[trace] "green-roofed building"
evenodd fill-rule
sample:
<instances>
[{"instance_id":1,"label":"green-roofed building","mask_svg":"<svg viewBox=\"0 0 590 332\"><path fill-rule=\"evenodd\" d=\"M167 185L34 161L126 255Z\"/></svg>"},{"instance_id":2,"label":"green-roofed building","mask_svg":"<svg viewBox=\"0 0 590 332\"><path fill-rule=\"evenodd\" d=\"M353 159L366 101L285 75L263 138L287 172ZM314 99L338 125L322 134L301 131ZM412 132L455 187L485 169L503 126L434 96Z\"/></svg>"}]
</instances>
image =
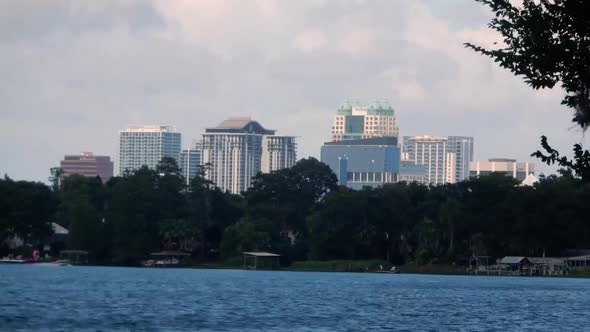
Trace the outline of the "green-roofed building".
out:
<instances>
[{"instance_id":1,"label":"green-roofed building","mask_svg":"<svg viewBox=\"0 0 590 332\"><path fill-rule=\"evenodd\" d=\"M399 133L394 109L387 103L382 102L367 106L356 105L351 103L346 103L337 109L332 128L332 141L353 140L378 137L398 137Z\"/></svg>"}]
</instances>

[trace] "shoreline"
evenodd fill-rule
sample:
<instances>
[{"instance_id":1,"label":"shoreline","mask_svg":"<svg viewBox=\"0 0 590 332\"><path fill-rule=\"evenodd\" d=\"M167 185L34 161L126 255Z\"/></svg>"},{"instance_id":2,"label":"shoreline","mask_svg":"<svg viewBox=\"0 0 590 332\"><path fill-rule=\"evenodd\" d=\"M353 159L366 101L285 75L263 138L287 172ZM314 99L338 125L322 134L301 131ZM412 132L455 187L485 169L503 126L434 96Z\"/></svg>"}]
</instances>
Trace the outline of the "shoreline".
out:
<instances>
[{"instance_id":1,"label":"shoreline","mask_svg":"<svg viewBox=\"0 0 590 332\"><path fill-rule=\"evenodd\" d=\"M237 270L260 271L303 272L344 273L397 274L430 275L453 276L494 277L519 277L542 278L567 278L590 279L590 271L574 271L564 275L519 275L497 274L480 274L466 273L464 267L442 264L432 264L419 266L411 263L397 267L397 273L386 273L392 265L387 266L383 266L383 270L368 267L375 266L376 261L304 261L302 262L295 262L289 266L272 269L259 268L257 269L246 269L241 265L229 264L221 262L213 263L188 264L184 265L160 267L148 267L128 265L100 264L74 265L75 266L102 267L137 268L164 269L192 269L215 270ZM13 264L0 264L1 265L15 265ZM22 264L25 265L35 265L33 264Z\"/></svg>"}]
</instances>

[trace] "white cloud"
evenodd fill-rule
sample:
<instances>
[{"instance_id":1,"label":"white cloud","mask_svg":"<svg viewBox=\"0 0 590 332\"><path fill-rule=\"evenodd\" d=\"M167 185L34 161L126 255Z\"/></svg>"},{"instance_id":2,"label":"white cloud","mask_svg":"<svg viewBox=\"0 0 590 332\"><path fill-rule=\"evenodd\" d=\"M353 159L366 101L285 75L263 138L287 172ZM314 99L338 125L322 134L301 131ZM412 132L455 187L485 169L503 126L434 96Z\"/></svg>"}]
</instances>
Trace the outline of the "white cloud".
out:
<instances>
[{"instance_id":1,"label":"white cloud","mask_svg":"<svg viewBox=\"0 0 590 332\"><path fill-rule=\"evenodd\" d=\"M377 51L376 43L377 41L377 36L376 32L370 29L365 29L352 30L346 34L342 39L339 44L339 48L349 55L356 57L364 57L372 55Z\"/></svg>"},{"instance_id":2,"label":"white cloud","mask_svg":"<svg viewBox=\"0 0 590 332\"><path fill-rule=\"evenodd\" d=\"M354 1L303 0L299 1L135 0L51 0L45 1L7 0L0 3L0 154L12 157L0 163L0 173L7 172L12 177L45 180L48 167L55 165L64 154L88 150L116 156L116 132L129 124L165 123L175 125L182 131L185 144L198 137L205 127L213 126L229 115L252 115L264 125L282 133L300 136L300 156L319 155L320 144L329 137L332 112L346 99L357 99L369 103L376 99L388 98L400 116L403 134L471 134L476 136L476 158L504 156L526 159L536 147L540 133L550 134L558 147L568 147L573 140L579 140L580 133L568 131L570 115L559 106L560 90L532 91L519 79L499 68L490 60L464 48L464 41L475 41L487 46L496 37L485 28L480 6L462 6L449 17L439 2L426 0Z\"/></svg>"},{"instance_id":3,"label":"white cloud","mask_svg":"<svg viewBox=\"0 0 590 332\"><path fill-rule=\"evenodd\" d=\"M322 31L318 30L310 30L308 29L297 34L293 41L293 46L300 51L308 53L320 49L325 46L326 42L326 36Z\"/></svg>"}]
</instances>

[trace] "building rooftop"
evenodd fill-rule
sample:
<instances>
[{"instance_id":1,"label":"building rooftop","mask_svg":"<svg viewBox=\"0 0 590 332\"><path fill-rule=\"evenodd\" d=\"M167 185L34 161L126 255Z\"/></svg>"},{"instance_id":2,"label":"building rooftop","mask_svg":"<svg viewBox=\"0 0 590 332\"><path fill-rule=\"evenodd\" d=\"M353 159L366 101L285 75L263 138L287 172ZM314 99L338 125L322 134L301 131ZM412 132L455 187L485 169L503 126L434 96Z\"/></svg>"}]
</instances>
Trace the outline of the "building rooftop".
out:
<instances>
[{"instance_id":1,"label":"building rooftop","mask_svg":"<svg viewBox=\"0 0 590 332\"><path fill-rule=\"evenodd\" d=\"M516 159L504 158L491 158L487 160L490 162L509 162L514 163L518 161Z\"/></svg>"},{"instance_id":2,"label":"building rooftop","mask_svg":"<svg viewBox=\"0 0 590 332\"><path fill-rule=\"evenodd\" d=\"M392 116L396 115L394 109L390 106L388 102L381 101L376 103L369 106L361 106L359 102L349 102L349 101L341 105L337 110L337 115L369 115Z\"/></svg>"},{"instance_id":3,"label":"building rooftop","mask_svg":"<svg viewBox=\"0 0 590 332\"><path fill-rule=\"evenodd\" d=\"M282 255L272 253L264 252L243 252L243 255L249 256L262 257L279 257Z\"/></svg>"},{"instance_id":4,"label":"building rooftop","mask_svg":"<svg viewBox=\"0 0 590 332\"><path fill-rule=\"evenodd\" d=\"M564 258L550 257L527 257L527 258L531 263L536 264L563 264L563 263L565 259Z\"/></svg>"},{"instance_id":5,"label":"building rooftop","mask_svg":"<svg viewBox=\"0 0 590 332\"><path fill-rule=\"evenodd\" d=\"M536 182L537 184L538 180L537 177L533 174L528 174L525 179L521 182L521 185L526 186L533 186Z\"/></svg>"},{"instance_id":6,"label":"building rooftop","mask_svg":"<svg viewBox=\"0 0 590 332\"><path fill-rule=\"evenodd\" d=\"M133 126L128 126L125 132L175 132L175 128L173 126L165 125L131 125Z\"/></svg>"},{"instance_id":7,"label":"building rooftop","mask_svg":"<svg viewBox=\"0 0 590 332\"><path fill-rule=\"evenodd\" d=\"M427 135L423 135L421 136L404 136L404 138L406 138L410 140L425 141L446 141L447 139L446 137L432 136Z\"/></svg>"},{"instance_id":8,"label":"building rooftop","mask_svg":"<svg viewBox=\"0 0 590 332\"><path fill-rule=\"evenodd\" d=\"M219 125L214 128L207 128L205 133L245 133L265 135L274 135L275 130L266 129L256 121L252 120L252 119L248 117L246 118L229 118L220 123Z\"/></svg>"},{"instance_id":9,"label":"building rooftop","mask_svg":"<svg viewBox=\"0 0 590 332\"><path fill-rule=\"evenodd\" d=\"M500 262L500 264L519 264L519 263L528 258L521 256L507 256L503 258L502 258Z\"/></svg>"},{"instance_id":10,"label":"building rooftop","mask_svg":"<svg viewBox=\"0 0 590 332\"><path fill-rule=\"evenodd\" d=\"M393 136L384 136L382 137L377 137L361 139L351 139L339 141L326 142L325 145L343 145L347 146L356 145L365 145L376 146L374 145L383 146L383 145L390 146L398 146L398 141L397 137Z\"/></svg>"},{"instance_id":11,"label":"building rooftop","mask_svg":"<svg viewBox=\"0 0 590 332\"><path fill-rule=\"evenodd\" d=\"M221 129L239 129L243 128L251 122L254 121L249 117L245 117L243 118L229 118L225 120L216 127L216 128Z\"/></svg>"}]
</instances>

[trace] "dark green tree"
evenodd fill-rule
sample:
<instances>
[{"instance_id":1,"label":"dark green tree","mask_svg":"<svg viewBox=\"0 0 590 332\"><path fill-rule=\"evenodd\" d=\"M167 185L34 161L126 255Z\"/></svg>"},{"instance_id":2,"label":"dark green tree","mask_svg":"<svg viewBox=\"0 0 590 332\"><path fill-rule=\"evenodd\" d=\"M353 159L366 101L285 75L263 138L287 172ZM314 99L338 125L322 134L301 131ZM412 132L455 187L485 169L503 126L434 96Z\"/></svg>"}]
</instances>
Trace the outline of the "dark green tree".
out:
<instances>
[{"instance_id":1,"label":"dark green tree","mask_svg":"<svg viewBox=\"0 0 590 332\"><path fill-rule=\"evenodd\" d=\"M106 214L105 209L106 205L106 189L102 183L101 179L97 177L91 178L80 175L70 175L63 179L59 194L60 198L60 205L58 206L57 221L61 225L69 229L67 240L68 249L85 250L89 251L89 255L92 260L105 260L109 254L110 242L110 236L105 221Z\"/></svg>"},{"instance_id":2,"label":"dark green tree","mask_svg":"<svg viewBox=\"0 0 590 332\"><path fill-rule=\"evenodd\" d=\"M560 156L560 153L549 145L545 136L542 136L541 140L541 144L546 153L546 154L539 150L531 155L540 159L549 165L557 164L560 166L566 168L561 172L572 172L585 182L590 182L590 151L584 150L580 144L575 144L573 149L574 151L574 158L570 160L570 159L564 156Z\"/></svg>"},{"instance_id":3,"label":"dark green tree","mask_svg":"<svg viewBox=\"0 0 590 332\"><path fill-rule=\"evenodd\" d=\"M52 167L54 168L50 168L50 176L48 179L51 184L51 188L55 193L59 190L63 173L63 169L59 167Z\"/></svg>"},{"instance_id":4,"label":"dark green tree","mask_svg":"<svg viewBox=\"0 0 590 332\"><path fill-rule=\"evenodd\" d=\"M258 173L252 180L252 185L244 194L246 202L246 219L251 220L272 220L272 225L266 230L270 235L272 241L270 249L281 252L283 264L287 264L296 259L304 259L307 254L307 230L306 219L319 201L329 193L337 189L337 178L328 166L313 158L299 160L293 167L279 170L268 174Z\"/></svg>"},{"instance_id":5,"label":"dark green tree","mask_svg":"<svg viewBox=\"0 0 590 332\"><path fill-rule=\"evenodd\" d=\"M171 211L163 211L159 204L158 180L160 175L144 166L131 175L123 177L112 189L112 197L107 222L111 225L113 233L113 260L120 264L134 265L151 252L160 250L159 233L159 223L165 219L164 215L171 215Z\"/></svg>"},{"instance_id":6,"label":"dark green tree","mask_svg":"<svg viewBox=\"0 0 590 332\"><path fill-rule=\"evenodd\" d=\"M14 181L6 176L0 180L0 239L4 239L16 236L23 240L25 243L37 246L44 243L48 236L52 234L51 221L54 221L57 202L55 194L46 185L36 182Z\"/></svg>"}]
</instances>

